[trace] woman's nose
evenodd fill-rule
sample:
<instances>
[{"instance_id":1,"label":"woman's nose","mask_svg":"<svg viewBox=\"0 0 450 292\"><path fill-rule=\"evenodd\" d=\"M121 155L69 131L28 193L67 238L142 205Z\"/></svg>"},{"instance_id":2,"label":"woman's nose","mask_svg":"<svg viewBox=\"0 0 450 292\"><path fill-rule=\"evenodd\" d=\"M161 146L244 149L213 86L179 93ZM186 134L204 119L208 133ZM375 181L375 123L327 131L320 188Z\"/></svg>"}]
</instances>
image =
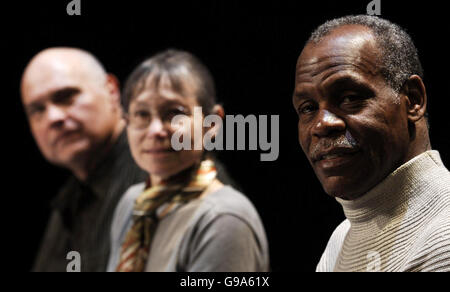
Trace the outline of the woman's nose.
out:
<instances>
[{"instance_id":1,"label":"woman's nose","mask_svg":"<svg viewBox=\"0 0 450 292\"><path fill-rule=\"evenodd\" d=\"M168 133L166 128L163 122L160 118L153 118L150 122L149 126L148 127L148 132L147 134L151 137L160 137L164 138L168 136Z\"/></svg>"}]
</instances>

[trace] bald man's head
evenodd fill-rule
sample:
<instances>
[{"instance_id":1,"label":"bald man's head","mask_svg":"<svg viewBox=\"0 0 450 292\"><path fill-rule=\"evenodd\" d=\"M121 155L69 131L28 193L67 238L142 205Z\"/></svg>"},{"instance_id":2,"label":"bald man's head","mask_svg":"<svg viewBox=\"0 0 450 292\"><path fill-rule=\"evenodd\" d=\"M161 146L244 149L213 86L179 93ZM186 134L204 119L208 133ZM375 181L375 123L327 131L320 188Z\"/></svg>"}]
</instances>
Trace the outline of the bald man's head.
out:
<instances>
[{"instance_id":1,"label":"bald man's head","mask_svg":"<svg viewBox=\"0 0 450 292\"><path fill-rule=\"evenodd\" d=\"M89 83L105 82L107 74L102 65L92 54L83 50L75 48L50 48L42 51L32 58L32 59L27 66L22 77L21 88L23 96L25 90L38 90L42 91L47 89L46 84L52 85L54 84L48 84L49 79L54 79L58 77L57 75L70 75L71 78L75 77L80 78ZM36 83L41 83L42 86L32 88Z\"/></svg>"},{"instance_id":2,"label":"bald man's head","mask_svg":"<svg viewBox=\"0 0 450 292\"><path fill-rule=\"evenodd\" d=\"M118 83L114 76L107 74L99 61L91 54L80 49L70 48L50 48L39 53L29 62L22 76L21 87L22 100L30 125L32 132L43 155L51 162L74 170L80 162L84 161L93 155L95 156L95 151L109 139L123 122L121 118L120 97Z\"/></svg>"}]
</instances>

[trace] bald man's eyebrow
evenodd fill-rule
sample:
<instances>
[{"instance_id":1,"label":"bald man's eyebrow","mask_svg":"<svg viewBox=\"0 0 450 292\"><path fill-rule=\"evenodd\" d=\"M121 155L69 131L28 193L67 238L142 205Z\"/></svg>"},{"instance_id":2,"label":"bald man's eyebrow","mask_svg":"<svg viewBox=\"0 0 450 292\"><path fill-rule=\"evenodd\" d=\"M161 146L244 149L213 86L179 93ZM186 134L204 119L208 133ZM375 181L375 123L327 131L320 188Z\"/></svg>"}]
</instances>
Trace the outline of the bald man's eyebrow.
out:
<instances>
[{"instance_id":1,"label":"bald man's eyebrow","mask_svg":"<svg viewBox=\"0 0 450 292\"><path fill-rule=\"evenodd\" d=\"M55 91L49 96L51 96L50 98L54 103L59 104L65 103L69 101L70 99L82 91L78 88L74 87L64 87L66 88L59 89Z\"/></svg>"},{"instance_id":2,"label":"bald man's eyebrow","mask_svg":"<svg viewBox=\"0 0 450 292\"><path fill-rule=\"evenodd\" d=\"M25 110L28 116L32 116L34 114L44 111L47 100L51 100L55 104L67 104L71 103L73 97L82 91L78 88L74 87L65 87L60 89L56 90L37 100L32 102L25 106Z\"/></svg>"},{"instance_id":3,"label":"bald man's eyebrow","mask_svg":"<svg viewBox=\"0 0 450 292\"><path fill-rule=\"evenodd\" d=\"M25 106L25 111L29 117L39 112L41 112L45 110L45 107L42 101L35 101Z\"/></svg>"}]
</instances>

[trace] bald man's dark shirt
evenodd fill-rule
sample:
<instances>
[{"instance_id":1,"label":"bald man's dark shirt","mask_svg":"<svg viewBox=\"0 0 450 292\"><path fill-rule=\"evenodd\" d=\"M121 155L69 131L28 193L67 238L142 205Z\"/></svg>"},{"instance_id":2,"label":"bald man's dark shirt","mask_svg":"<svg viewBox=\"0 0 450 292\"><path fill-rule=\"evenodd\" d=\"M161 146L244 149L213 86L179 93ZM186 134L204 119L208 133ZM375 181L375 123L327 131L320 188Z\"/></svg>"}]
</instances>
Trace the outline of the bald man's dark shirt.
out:
<instances>
[{"instance_id":1,"label":"bald man's dark shirt","mask_svg":"<svg viewBox=\"0 0 450 292\"><path fill-rule=\"evenodd\" d=\"M52 211L42 243L33 267L33 271L53 272L58 271L65 272L72 259L68 260L66 255L71 251L79 252L81 259L81 272L106 271L110 248L110 235L111 221L117 204L121 197L131 185L144 181L147 176L135 163L131 155L127 141L126 133L123 132L102 162L84 184L74 177L70 178L62 188L56 198L52 203Z\"/></svg>"}]
</instances>

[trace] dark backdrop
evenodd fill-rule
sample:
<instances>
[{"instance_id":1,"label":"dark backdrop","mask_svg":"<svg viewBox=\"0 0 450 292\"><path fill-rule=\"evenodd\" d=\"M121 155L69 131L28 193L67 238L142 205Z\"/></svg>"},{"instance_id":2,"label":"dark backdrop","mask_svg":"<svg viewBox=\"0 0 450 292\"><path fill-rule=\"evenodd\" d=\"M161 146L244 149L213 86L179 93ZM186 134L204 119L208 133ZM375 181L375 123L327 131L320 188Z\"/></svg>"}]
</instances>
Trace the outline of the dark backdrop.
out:
<instances>
[{"instance_id":1,"label":"dark backdrop","mask_svg":"<svg viewBox=\"0 0 450 292\"><path fill-rule=\"evenodd\" d=\"M270 243L272 267L273 271L313 271L333 230L343 219L342 209L335 201L324 193L301 150L297 138L297 117L291 105L296 60L310 32L318 25L329 19L340 16L365 13L369 0L361 1L200 1L82 1L82 16L68 16L65 11L68 0L21 2L14 4L2 4L2 16L10 16L2 20L3 79L2 138L4 169L1 207L3 221L2 240L4 260L11 269L26 271L30 268L49 214L48 204L68 174L46 163L39 153L30 133L20 102L19 84L22 71L31 57L42 49L53 46L73 46L85 49L96 55L109 71L117 75L122 82L139 62L157 52L170 47L187 50L198 56L211 70L216 80L219 98L228 114L280 115L280 156L276 162L259 162L259 152L251 151L223 152L219 154L233 176L256 206L264 222ZM447 37L449 30L444 9L431 1L415 4L405 1L382 1L382 16L403 26L410 32L418 48L425 71L425 82L428 90L432 145L441 152L445 165L450 165L448 130L450 126L448 114L448 50Z\"/></svg>"}]
</instances>

